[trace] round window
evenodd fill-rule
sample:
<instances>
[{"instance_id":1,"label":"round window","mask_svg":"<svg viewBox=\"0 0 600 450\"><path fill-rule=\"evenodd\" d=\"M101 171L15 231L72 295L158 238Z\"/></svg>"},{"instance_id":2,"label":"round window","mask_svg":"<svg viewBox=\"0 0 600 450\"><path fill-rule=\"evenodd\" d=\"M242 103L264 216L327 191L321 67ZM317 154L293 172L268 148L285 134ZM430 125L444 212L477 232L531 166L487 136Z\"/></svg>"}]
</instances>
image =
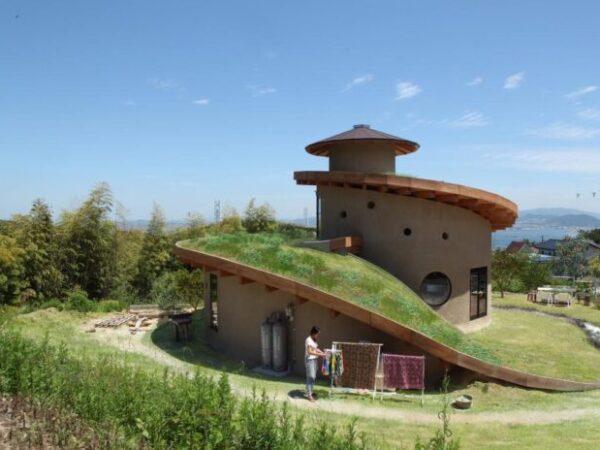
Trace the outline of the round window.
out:
<instances>
[{"instance_id":1,"label":"round window","mask_svg":"<svg viewBox=\"0 0 600 450\"><path fill-rule=\"evenodd\" d=\"M344 209L343 211L341 211L340 216L341 218L345 218L347 217L347 213Z\"/></svg>"},{"instance_id":2,"label":"round window","mask_svg":"<svg viewBox=\"0 0 600 450\"><path fill-rule=\"evenodd\" d=\"M409 228L405 228L404 231L404 235L406 236L410 236L412 234L412 230Z\"/></svg>"},{"instance_id":3,"label":"round window","mask_svg":"<svg viewBox=\"0 0 600 450\"><path fill-rule=\"evenodd\" d=\"M374 209L375 207L375 202L373 201L369 201L367 205L368 209Z\"/></svg>"},{"instance_id":4,"label":"round window","mask_svg":"<svg viewBox=\"0 0 600 450\"><path fill-rule=\"evenodd\" d=\"M451 284L449 278L444 274L440 272L433 272L426 276L421 283L420 290L421 295L425 302L431 306L439 306L445 303L449 299L451 292Z\"/></svg>"}]
</instances>

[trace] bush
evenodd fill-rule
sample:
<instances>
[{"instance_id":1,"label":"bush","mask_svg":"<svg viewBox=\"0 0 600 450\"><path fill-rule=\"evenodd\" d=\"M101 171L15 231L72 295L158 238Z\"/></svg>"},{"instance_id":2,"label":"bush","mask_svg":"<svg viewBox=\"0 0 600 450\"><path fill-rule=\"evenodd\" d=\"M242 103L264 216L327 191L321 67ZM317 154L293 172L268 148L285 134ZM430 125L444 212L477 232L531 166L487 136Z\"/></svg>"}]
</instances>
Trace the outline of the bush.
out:
<instances>
[{"instance_id":1,"label":"bush","mask_svg":"<svg viewBox=\"0 0 600 450\"><path fill-rule=\"evenodd\" d=\"M75 288L68 293L64 306L64 310L76 311L84 313L93 312L97 311L97 303L94 301L89 299L86 292L79 288Z\"/></svg>"},{"instance_id":2,"label":"bush","mask_svg":"<svg viewBox=\"0 0 600 450\"><path fill-rule=\"evenodd\" d=\"M176 449L206 448L223 450L246 449L298 450L305 449L357 450L365 447L364 439L357 437L353 422L344 431L328 424L306 423L301 414L291 416L286 405L278 406L263 393L238 400L232 391L226 375L222 375L218 380L197 373L191 378L182 374L159 373L128 365L113 356L100 358L77 357L64 347L57 347L47 342L39 343L29 340L14 332L0 329L0 393L14 397L19 395L46 408L77 416L97 433L103 448L135 448ZM110 441L109 436L127 437L128 447Z\"/></svg>"},{"instance_id":3,"label":"bush","mask_svg":"<svg viewBox=\"0 0 600 450\"><path fill-rule=\"evenodd\" d=\"M175 309L176 307L184 302L179 289L175 273L171 272L165 272L153 282L150 297L154 303L158 304L162 308L166 310Z\"/></svg>"},{"instance_id":4,"label":"bush","mask_svg":"<svg viewBox=\"0 0 600 450\"><path fill-rule=\"evenodd\" d=\"M116 312L122 311L128 307L127 303L117 300L103 300L98 302L96 306L96 311L101 313Z\"/></svg>"}]
</instances>

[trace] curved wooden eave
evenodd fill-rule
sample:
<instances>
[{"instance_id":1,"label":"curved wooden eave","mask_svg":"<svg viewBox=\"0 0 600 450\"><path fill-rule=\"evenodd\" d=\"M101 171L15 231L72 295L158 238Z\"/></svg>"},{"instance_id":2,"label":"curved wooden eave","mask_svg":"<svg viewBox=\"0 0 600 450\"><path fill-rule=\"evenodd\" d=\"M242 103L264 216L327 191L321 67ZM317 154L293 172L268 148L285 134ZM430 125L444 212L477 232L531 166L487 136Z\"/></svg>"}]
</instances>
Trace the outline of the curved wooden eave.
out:
<instances>
[{"instance_id":1,"label":"curved wooden eave","mask_svg":"<svg viewBox=\"0 0 600 450\"><path fill-rule=\"evenodd\" d=\"M463 353L436 341L422 333L379 314L308 285L283 276L242 264L229 259L186 248L177 243L175 247L175 253L183 263L225 273L236 275L244 279L255 281L271 288L288 292L299 298L305 299L369 325L387 334L407 342L441 360L489 378L529 388L557 391L579 391L600 388L600 382L581 382L536 375L502 366L495 365Z\"/></svg>"},{"instance_id":2,"label":"curved wooden eave","mask_svg":"<svg viewBox=\"0 0 600 450\"><path fill-rule=\"evenodd\" d=\"M479 215L490 222L493 231L501 230L512 226L518 217L518 208L516 204L505 198L489 192L466 186L438 181L393 175L352 172L320 171L301 171L294 173L294 178L299 185L334 186L338 187L375 190L380 192L425 199L447 204L469 210Z\"/></svg>"}]
</instances>

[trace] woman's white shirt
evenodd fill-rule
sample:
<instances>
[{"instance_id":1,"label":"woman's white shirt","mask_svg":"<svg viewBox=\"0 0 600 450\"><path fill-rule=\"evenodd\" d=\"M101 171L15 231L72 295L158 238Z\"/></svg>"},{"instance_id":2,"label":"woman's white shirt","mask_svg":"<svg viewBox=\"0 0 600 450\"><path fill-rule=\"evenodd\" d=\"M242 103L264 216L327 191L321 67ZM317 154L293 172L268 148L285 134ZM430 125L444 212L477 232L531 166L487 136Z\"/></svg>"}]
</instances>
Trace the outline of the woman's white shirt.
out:
<instances>
[{"instance_id":1,"label":"woman's white shirt","mask_svg":"<svg viewBox=\"0 0 600 450\"><path fill-rule=\"evenodd\" d=\"M305 341L305 357L309 360L317 359L318 357L315 355L309 353L308 351L309 347L313 349L315 351L318 347L317 343L313 340L311 336L308 336Z\"/></svg>"}]
</instances>

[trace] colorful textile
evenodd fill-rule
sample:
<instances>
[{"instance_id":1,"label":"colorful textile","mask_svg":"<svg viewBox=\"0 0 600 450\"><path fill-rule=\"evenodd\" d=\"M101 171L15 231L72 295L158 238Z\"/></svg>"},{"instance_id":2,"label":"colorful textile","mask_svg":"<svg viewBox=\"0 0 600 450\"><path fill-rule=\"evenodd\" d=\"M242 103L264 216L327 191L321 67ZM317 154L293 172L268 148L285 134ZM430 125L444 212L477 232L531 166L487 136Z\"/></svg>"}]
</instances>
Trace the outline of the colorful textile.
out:
<instances>
[{"instance_id":1,"label":"colorful textile","mask_svg":"<svg viewBox=\"0 0 600 450\"><path fill-rule=\"evenodd\" d=\"M323 375L325 376L329 376L330 370L329 359L330 361L330 353L326 351L326 355L323 359L321 370Z\"/></svg>"},{"instance_id":2,"label":"colorful textile","mask_svg":"<svg viewBox=\"0 0 600 450\"><path fill-rule=\"evenodd\" d=\"M377 366L380 344L358 343L337 343L337 348L341 349L343 354L342 369L340 381L340 386L358 389L374 389Z\"/></svg>"},{"instance_id":3,"label":"colorful textile","mask_svg":"<svg viewBox=\"0 0 600 450\"><path fill-rule=\"evenodd\" d=\"M384 379L384 387L387 389L424 389L425 367L425 356L414 356L390 354L383 354L382 359Z\"/></svg>"}]
</instances>

